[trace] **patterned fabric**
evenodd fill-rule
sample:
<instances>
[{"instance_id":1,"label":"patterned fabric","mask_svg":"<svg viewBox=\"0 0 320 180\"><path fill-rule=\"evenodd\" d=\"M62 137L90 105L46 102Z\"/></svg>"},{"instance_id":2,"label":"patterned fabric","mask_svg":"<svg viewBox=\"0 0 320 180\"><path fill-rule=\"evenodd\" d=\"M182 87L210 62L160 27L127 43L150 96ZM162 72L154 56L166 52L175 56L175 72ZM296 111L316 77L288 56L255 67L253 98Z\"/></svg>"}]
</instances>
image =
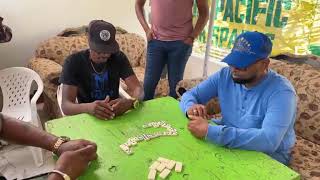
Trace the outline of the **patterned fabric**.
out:
<instances>
[{"instance_id":1,"label":"patterned fabric","mask_svg":"<svg viewBox=\"0 0 320 180\"><path fill-rule=\"evenodd\" d=\"M201 82L207 78L195 78L193 79L188 79L182 80L179 82L178 83L176 87L176 93L180 99L183 94L183 93L194 87Z\"/></svg>"},{"instance_id":2,"label":"patterned fabric","mask_svg":"<svg viewBox=\"0 0 320 180\"><path fill-rule=\"evenodd\" d=\"M134 72L136 75L141 84L143 83L144 79L145 68L138 66L139 67L135 67L133 68Z\"/></svg>"},{"instance_id":3,"label":"patterned fabric","mask_svg":"<svg viewBox=\"0 0 320 180\"><path fill-rule=\"evenodd\" d=\"M116 35L116 40L118 43L120 47L121 51L122 51L125 53L129 60L133 68L139 66L140 62L140 61L142 58L144 50L146 47L146 45L144 39L140 36L136 34L130 33L126 33L128 34L120 34Z\"/></svg>"},{"instance_id":4,"label":"patterned fabric","mask_svg":"<svg viewBox=\"0 0 320 180\"><path fill-rule=\"evenodd\" d=\"M65 60L69 55L74 53L88 48L87 37L85 36L79 36L75 37L55 37L51 38L48 40L41 43L40 44L36 50L35 55L36 57L40 58L44 58L52 60L61 65L63 65Z\"/></svg>"},{"instance_id":5,"label":"patterned fabric","mask_svg":"<svg viewBox=\"0 0 320 180\"><path fill-rule=\"evenodd\" d=\"M320 145L313 143L298 136L297 135L297 139L296 144L292 152L292 158L290 163L290 167L294 170L300 173L302 177L301 176L302 179L319 180L320 178Z\"/></svg>"},{"instance_id":6,"label":"patterned fabric","mask_svg":"<svg viewBox=\"0 0 320 180\"><path fill-rule=\"evenodd\" d=\"M283 62L275 60L271 60L270 65L269 67L275 71L276 72L284 76L291 82L295 89L296 89L297 85L298 81L299 82L300 77L301 73L302 75L303 69L298 68L299 65L298 64L294 64L286 62Z\"/></svg>"},{"instance_id":7,"label":"patterned fabric","mask_svg":"<svg viewBox=\"0 0 320 180\"><path fill-rule=\"evenodd\" d=\"M77 36L75 37L53 37L46 41L42 42L36 50L35 55L37 57L50 59L63 66L65 58L72 54L88 48L88 41L87 36ZM132 66L134 67L138 66L140 62L139 62L142 58L145 47L145 42L143 38L138 35L130 33L125 34L117 34L116 39L120 46L120 49L125 53L129 60Z\"/></svg>"},{"instance_id":8,"label":"patterned fabric","mask_svg":"<svg viewBox=\"0 0 320 180\"><path fill-rule=\"evenodd\" d=\"M29 61L28 67L38 73L42 80L44 84L44 92L50 99L55 100L56 98L56 93L58 82L59 77L62 70L62 66L51 60L42 58L34 58Z\"/></svg>"},{"instance_id":9,"label":"patterned fabric","mask_svg":"<svg viewBox=\"0 0 320 180\"><path fill-rule=\"evenodd\" d=\"M57 34L57 36L66 37L78 36L82 36L86 34L88 31L88 25L83 26L74 28L67 28L61 32Z\"/></svg>"},{"instance_id":10,"label":"patterned fabric","mask_svg":"<svg viewBox=\"0 0 320 180\"><path fill-rule=\"evenodd\" d=\"M160 97L167 96L169 93L169 84L168 79L160 79L156 88L155 93L155 97Z\"/></svg>"},{"instance_id":11,"label":"patterned fabric","mask_svg":"<svg viewBox=\"0 0 320 180\"><path fill-rule=\"evenodd\" d=\"M319 69L314 68L307 64L295 64L277 61L273 61L270 67L279 73L287 77L291 82L295 88L299 100L297 116L295 127L297 135L315 143L320 144L320 90L319 92L320 84L320 73Z\"/></svg>"},{"instance_id":12,"label":"patterned fabric","mask_svg":"<svg viewBox=\"0 0 320 180\"><path fill-rule=\"evenodd\" d=\"M44 99L44 106L45 104L44 109L47 114L48 114L50 119L53 119L62 117L62 116L58 102L56 97L52 99L53 98L48 97L47 94L44 93L43 95ZM54 91L49 91L52 92Z\"/></svg>"},{"instance_id":13,"label":"patterned fabric","mask_svg":"<svg viewBox=\"0 0 320 180\"><path fill-rule=\"evenodd\" d=\"M320 90L320 71L313 68L309 65L305 64L298 67L304 70L299 81L298 85L296 89L299 99L298 111L297 115L296 130L297 134L308 140L320 145ZM319 166L320 168L320 163Z\"/></svg>"},{"instance_id":14,"label":"patterned fabric","mask_svg":"<svg viewBox=\"0 0 320 180\"><path fill-rule=\"evenodd\" d=\"M59 64L58 64L55 62L48 59L40 58L33 58L29 61L28 68L32 69L37 72L45 84L50 83L52 83L55 78L59 78L60 74L62 70L62 66Z\"/></svg>"},{"instance_id":15,"label":"patterned fabric","mask_svg":"<svg viewBox=\"0 0 320 180\"><path fill-rule=\"evenodd\" d=\"M147 55L146 57L147 52L147 48L145 48L142 54L141 60L140 61L140 65L139 63L140 67L141 67L145 68L146 66L146 59Z\"/></svg>"},{"instance_id":16,"label":"patterned fabric","mask_svg":"<svg viewBox=\"0 0 320 180\"><path fill-rule=\"evenodd\" d=\"M116 28L116 34L124 34L128 33L126 30L118 26L114 27Z\"/></svg>"}]
</instances>

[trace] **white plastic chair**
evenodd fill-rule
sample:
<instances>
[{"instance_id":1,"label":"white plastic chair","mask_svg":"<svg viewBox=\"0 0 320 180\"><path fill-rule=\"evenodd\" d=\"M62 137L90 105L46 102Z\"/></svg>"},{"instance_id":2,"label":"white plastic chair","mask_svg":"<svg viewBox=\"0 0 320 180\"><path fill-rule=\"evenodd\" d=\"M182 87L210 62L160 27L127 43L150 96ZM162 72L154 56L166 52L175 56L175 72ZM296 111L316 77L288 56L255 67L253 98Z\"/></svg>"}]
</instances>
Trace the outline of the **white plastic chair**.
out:
<instances>
[{"instance_id":1,"label":"white plastic chair","mask_svg":"<svg viewBox=\"0 0 320 180\"><path fill-rule=\"evenodd\" d=\"M66 115L63 113L61 105L62 105L62 88L63 84L60 84L57 89L57 100L61 115L64 116ZM126 92L126 90L125 92L121 86L121 83L119 86L119 93L120 97L126 98L128 99L132 97ZM77 98L76 101L77 103Z\"/></svg>"},{"instance_id":2,"label":"white plastic chair","mask_svg":"<svg viewBox=\"0 0 320 180\"><path fill-rule=\"evenodd\" d=\"M121 87L125 85L121 82L119 86L119 95L120 97L129 99L132 98L132 97Z\"/></svg>"},{"instance_id":3,"label":"white plastic chair","mask_svg":"<svg viewBox=\"0 0 320 180\"><path fill-rule=\"evenodd\" d=\"M62 109L62 88L63 84L60 84L57 89L57 100L60 111L60 112L63 117L66 116L63 112Z\"/></svg>"},{"instance_id":4,"label":"white plastic chair","mask_svg":"<svg viewBox=\"0 0 320 180\"><path fill-rule=\"evenodd\" d=\"M43 91L43 83L40 77L37 73L30 69L22 67L10 67L12 68L7 68L0 71L0 85L2 90L3 98L3 106L2 113L7 115L29 123L43 130L37 111L36 103L38 99ZM42 149L34 147L29 147L32 153L34 161L37 166L41 166L43 163L43 153ZM30 101L30 94L32 83L35 81L37 85L37 91Z\"/></svg>"}]
</instances>

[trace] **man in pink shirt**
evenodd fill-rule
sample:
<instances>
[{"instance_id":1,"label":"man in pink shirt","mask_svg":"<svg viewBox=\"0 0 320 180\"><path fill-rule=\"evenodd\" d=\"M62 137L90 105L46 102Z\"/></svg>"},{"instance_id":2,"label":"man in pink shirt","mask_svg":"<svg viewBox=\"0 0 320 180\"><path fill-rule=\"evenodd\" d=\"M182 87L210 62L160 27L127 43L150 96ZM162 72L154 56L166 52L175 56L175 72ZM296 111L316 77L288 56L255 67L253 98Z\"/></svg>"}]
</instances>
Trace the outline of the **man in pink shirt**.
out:
<instances>
[{"instance_id":1,"label":"man in pink shirt","mask_svg":"<svg viewBox=\"0 0 320 180\"><path fill-rule=\"evenodd\" d=\"M169 95L175 98L177 97L175 90L176 84L182 79L187 61L191 53L194 40L201 32L206 24L209 12L207 0L195 0L199 13L199 17L196 23L195 27L193 27L192 20L192 9L194 0L151 0L151 27L149 27L145 19L143 10L146 0L136 0L135 8L137 17L145 32L148 41L146 69L144 83L144 89L145 95L144 100L152 99L163 69L165 65L167 65L170 90Z\"/></svg>"}]
</instances>

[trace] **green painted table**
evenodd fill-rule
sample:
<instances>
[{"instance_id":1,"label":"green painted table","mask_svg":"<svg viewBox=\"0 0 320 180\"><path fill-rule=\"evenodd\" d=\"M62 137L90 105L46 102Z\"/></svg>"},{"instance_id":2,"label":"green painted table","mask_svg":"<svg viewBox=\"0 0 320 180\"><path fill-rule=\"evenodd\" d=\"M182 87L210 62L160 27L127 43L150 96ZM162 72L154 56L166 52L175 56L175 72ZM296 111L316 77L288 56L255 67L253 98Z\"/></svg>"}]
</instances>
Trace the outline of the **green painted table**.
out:
<instances>
[{"instance_id":1,"label":"green painted table","mask_svg":"<svg viewBox=\"0 0 320 180\"><path fill-rule=\"evenodd\" d=\"M181 111L176 100L169 97L144 102L141 107L111 121L105 121L99 120L92 116L84 114L66 117L47 122L46 127L49 132L58 135L64 135L73 138L82 138L97 142L99 159L92 163L87 171L80 179L87 180L143 180L147 179L150 164L159 157L162 157L183 162L184 167L182 173L171 172L169 179L207 180L208 179L236 180L261 179L279 180L294 179L300 179L299 174L262 153L242 150L233 150L222 147L194 138L187 129L187 120ZM164 120L178 130L179 136L171 136L161 137L148 141L144 141L133 147L134 154L130 155L125 154L118 146L126 141L130 137L140 135L140 134L167 130L162 128L152 129L143 129L141 126L147 122L159 121Z\"/></svg>"}]
</instances>

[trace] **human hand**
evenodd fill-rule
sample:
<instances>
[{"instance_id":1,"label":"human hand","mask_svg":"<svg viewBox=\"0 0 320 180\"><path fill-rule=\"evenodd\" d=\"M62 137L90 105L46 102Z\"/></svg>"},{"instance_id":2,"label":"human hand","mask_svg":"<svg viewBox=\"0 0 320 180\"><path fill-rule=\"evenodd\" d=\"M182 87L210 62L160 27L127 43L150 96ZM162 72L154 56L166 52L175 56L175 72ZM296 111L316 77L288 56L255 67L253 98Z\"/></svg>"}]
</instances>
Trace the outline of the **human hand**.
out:
<instances>
[{"instance_id":1,"label":"human hand","mask_svg":"<svg viewBox=\"0 0 320 180\"><path fill-rule=\"evenodd\" d=\"M192 105L189 109L188 108L187 115L189 118L190 120L190 116L197 116L205 118L207 118L208 114L207 115L206 107L204 105L200 104L196 104Z\"/></svg>"},{"instance_id":2,"label":"human hand","mask_svg":"<svg viewBox=\"0 0 320 180\"><path fill-rule=\"evenodd\" d=\"M112 107L109 103L110 99L108 95L105 100L97 100L91 103L88 103L88 112L93 115L100 119L113 119L115 115L115 114Z\"/></svg>"},{"instance_id":3,"label":"human hand","mask_svg":"<svg viewBox=\"0 0 320 180\"><path fill-rule=\"evenodd\" d=\"M189 37L187 38L186 38L183 42L188 45L193 46L194 40L193 38Z\"/></svg>"},{"instance_id":4,"label":"human hand","mask_svg":"<svg viewBox=\"0 0 320 180\"><path fill-rule=\"evenodd\" d=\"M65 152L61 155L56 163L55 167L55 171L56 170L60 171L66 174L73 180L74 180L80 176L87 168L90 161L95 160L97 156L96 153L96 147L92 146L93 145L89 145L87 146L82 148L75 151L69 151ZM53 173L49 175L49 180L58 179L56 173Z\"/></svg>"},{"instance_id":5,"label":"human hand","mask_svg":"<svg viewBox=\"0 0 320 180\"><path fill-rule=\"evenodd\" d=\"M149 42L150 41L153 39L156 39L156 37L152 29L148 29L146 32L147 41Z\"/></svg>"},{"instance_id":6,"label":"human hand","mask_svg":"<svg viewBox=\"0 0 320 180\"><path fill-rule=\"evenodd\" d=\"M72 140L61 144L57 151L57 155L59 156L65 152L70 151L74 151L80 149L81 149L90 145L94 147L96 150L97 148L97 147L96 143L86 140L80 139L79 139L77 140Z\"/></svg>"},{"instance_id":7,"label":"human hand","mask_svg":"<svg viewBox=\"0 0 320 180\"><path fill-rule=\"evenodd\" d=\"M194 136L200 139L204 138L207 135L209 123L208 123L207 119L203 118L204 117L194 116L190 116L188 117L192 120L188 122L188 129L192 134Z\"/></svg>"},{"instance_id":8,"label":"human hand","mask_svg":"<svg viewBox=\"0 0 320 180\"><path fill-rule=\"evenodd\" d=\"M121 115L130 109L133 105L133 101L129 99L123 98L120 98L110 101L110 105L111 105L116 116Z\"/></svg>"}]
</instances>

